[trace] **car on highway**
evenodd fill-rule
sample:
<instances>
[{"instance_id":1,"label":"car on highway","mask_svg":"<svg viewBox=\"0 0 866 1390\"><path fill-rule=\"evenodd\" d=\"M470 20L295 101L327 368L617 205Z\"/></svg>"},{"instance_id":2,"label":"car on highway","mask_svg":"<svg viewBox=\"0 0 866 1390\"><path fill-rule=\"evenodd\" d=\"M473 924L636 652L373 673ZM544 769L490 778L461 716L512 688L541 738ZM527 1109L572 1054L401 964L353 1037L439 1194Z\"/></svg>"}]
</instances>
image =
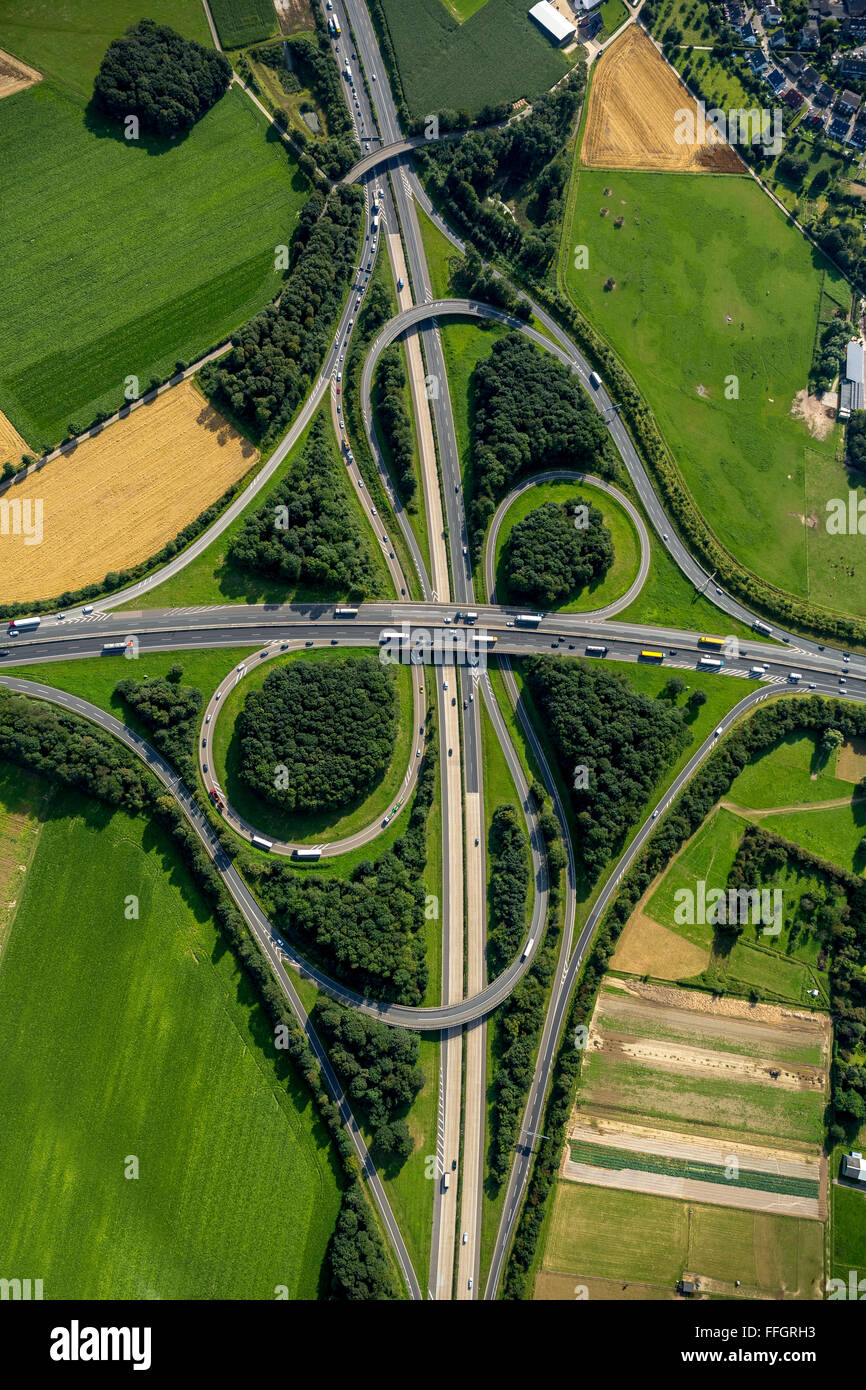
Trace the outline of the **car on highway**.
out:
<instances>
[{"instance_id":1,"label":"car on highway","mask_svg":"<svg viewBox=\"0 0 866 1390\"><path fill-rule=\"evenodd\" d=\"M721 726L716 728L713 737L719 737L723 731Z\"/></svg>"},{"instance_id":2,"label":"car on highway","mask_svg":"<svg viewBox=\"0 0 866 1390\"><path fill-rule=\"evenodd\" d=\"M58 620L63 620L66 616L64 612L57 612L56 616Z\"/></svg>"},{"instance_id":3,"label":"car on highway","mask_svg":"<svg viewBox=\"0 0 866 1390\"><path fill-rule=\"evenodd\" d=\"M450 616L445 616L444 619L444 623L446 624L450 624L452 620Z\"/></svg>"},{"instance_id":4,"label":"car on highway","mask_svg":"<svg viewBox=\"0 0 866 1390\"><path fill-rule=\"evenodd\" d=\"M94 610L92 605L87 605L82 608L82 615L88 615L92 614Z\"/></svg>"},{"instance_id":5,"label":"car on highway","mask_svg":"<svg viewBox=\"0 0 866 1390\"><path fill-rule=\"evenodd\" d=\"M656 819L658 817L659 811L660 810L656 809L652 812L652 819Z\"/></svg>"},{"instance_id":6,"label":"car on highway","mask_svg":"<svg viewBox=\"0 0 866 1390\"><path fill-rule=\"evenodd\" d=\"M371 507L371 515L374 516L377 514L376 509L375 507Z\"/></svg>"},{"instance_id":7,"label":"car on highway","mask_svg":"<svg viewBox=\"0 0 866 1390\"><path fill-rule=\"evenodd\" d=\"M669 537L668 533L663 533L663 540L668 542L669 538Z\"/></svg>"},{"instance_id":8,"label":"car on highway","mask_svg":"<svg viewBox=\"0 0 866 1390\"><path fill-rule=\"evenodd\" d=\"M338 383L341 382L342 377L342 373L338 371L337 376L336 374L336 379Z\"/></svg>"},{"instance_id":9,"label":"car on highway","mask_svg":"<svg viewBox=\"0 0 866 1390\"><path fill-rule=\"evenodd\" d=\"M463 1232L461 1244L465 1245L468 1241L468 1232Z\"/></svg>"},{"instance_id":10,"label":"car on highway","mask_svg":"<svg viewBox=\"0 0 866 1390\"><path fill-rule=\"evenodd\" d=\"M452 748L449 747L448 752L449 757L452 756Z\"/></svg>"},{"instance_id":11,"label":"car on highway","mask_svg":"<svg viewBox=\"0 0 866 1390\"><path fill-rule=\"evenodd\" d=\"M448 684L447 680L443 680L442 686L443 690L447 690L448 688Z\"/></svg>"},{"instance_id":12,"label":"car on highway","mask_svg":"<svg viewBox=\"0 0 866 1390\"><path fill-rule=\"evenodd\" d=\"M208 723L211 721L211 713L207 713L205 718L205 722Z\"/></svg>"},{"instance_id":13,"label":"car on highway","mask_svg":"<svg viewBox=\"0 0 866 1390\"><path fill-rule=\"evenodd\" d=\"M851 658L850 653L845 652L847 653L843 653L843 662L850 662Z\"/></svg>"},{"instance_id":14,"label":"car on highway","mask_svg":"<svg viewBox=\"0 0 866 1390\"><path fill-rule=\"evenodd\" d=\"M217 700L221 698L221 691L217 690L214 695L214 698Z\"/></svg>"},{"instance_id":15,"label":"car on highway","mask_svg":"<svg viewBox=\"0 0 866 1390\"><path fill-rule=\"evenodd\" d=\"M0 650L0 658L10 655L10 649L6 648Z\"/></svg>"},{"instance_id":16,"label":"car on highway","mask_svg":"<svg viewBox=\"0 0 866 1390\"><path fill-rule=\"evenodd\" d=\"M471 1276L470 1276L468 1280L468 1289L471 1291L473 1287L473 1280Z\"/></svg>"}]
</instances>

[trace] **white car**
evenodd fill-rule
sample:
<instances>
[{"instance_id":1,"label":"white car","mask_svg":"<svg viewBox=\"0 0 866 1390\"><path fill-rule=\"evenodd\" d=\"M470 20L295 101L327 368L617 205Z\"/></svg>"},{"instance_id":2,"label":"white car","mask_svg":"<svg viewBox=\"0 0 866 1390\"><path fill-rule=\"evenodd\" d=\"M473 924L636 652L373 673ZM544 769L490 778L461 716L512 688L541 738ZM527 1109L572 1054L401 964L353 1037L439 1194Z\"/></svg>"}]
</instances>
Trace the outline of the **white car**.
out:
<instances>
[{"instance_id":1,"label":"white car","mask_svg":"<svg viewBox=\"0 0 866 1390\"><path fill-rule=\"evenodd\" d=\"M658 809L655 809L652 814L652 819L653 819L657 818L659 813Z\"/></svg>"},{"instance_id":2,"label":"white car","mask_svg":"<svg viewBox=\"0 0 866 1390\"><path fill-rule=\"evenodd\" d=\"M214 698L218 701L221 697L221 690L216 690Z\"/></svg>"},{"instance_id":3,"label":"white car","mask_svg":"<svg viewBox=\"0 0 866 1390\"><path fill-rule=\"evenodd\" d=\"M371 507L371 515L374 516L378 513L376 513L376 509L375 507Z\"/></svg>"},{"instance_id":4,"label":"white car","mask_svg":"<svg viewBox=\"0 0 866 1390\"><path fill-rule=\"evenodd\" d=\"M469 1277L468 1282L468 1289L471 1291L473 1287L473 1281L472 1277Z\"/></svg>"},{"instance_id":5,"label":"white car","mask_svg":"<svg viewBox=\"0 0 866 1390\"><path fill-rule=\"evenodd\" d=\"M447 680L443 680L443 684L442 686L443 690L447 690L448 689L448 685Z\"/></svg>"},{"instance_id":6,"label":"white car","mask_svg":"<svg viewBox=\"0 0 866 1390\"><path fill-rule=\"evenodd\" d=\"M464 1232L462 1236L462 1244L465 1245L468 1240L468 1232Z\"/></svg>"},{"instance_id":7,"label":"white car","mask_svg":"<svg viewBox=\"0 0 866 1390\"><path fill-rule=\"evenodd\" d=\"M206 716L205 722L208 723L211 721L211 717L212 717L210 713L209 712Z\"/></svg>"},{"instance_id":8,"label":"white car","mask_svg":"<svg viewBox=\"0 0 866 1390\"><path fill-rule=\"evenodd\" d=\"M376 81L377 80L375 72L371 74L372 81Z\"/></svg>"},{"instance_id":9,"label":"white car","mask_svg":"<svg viewBox=\"0 0 866 1390\"><path fill-rule=\"evenodd\" d=\"M715 730L714 737L719 737L723 731L721 725Z\"/></svg>"},{"instance_id":10,"label":"white car","mask_svg":"<svg viewBox=\"0 0 866 1390\"><path fill-rule=\"evenodd\" d=\"M447 615L444 619L444 623L446 624L450 624L451 622L451 617Z\"/></svg>"},{"instance_id":11,"label":"white car","mask_svg":"<svg viewBox=\"0 0 866 1390\"><path fill-rule=\"evenodd\" d=\"M341 382L342 378L342 374L339 370L336 376L336 378L337 382Z\"/></svg>"}]
</instances>

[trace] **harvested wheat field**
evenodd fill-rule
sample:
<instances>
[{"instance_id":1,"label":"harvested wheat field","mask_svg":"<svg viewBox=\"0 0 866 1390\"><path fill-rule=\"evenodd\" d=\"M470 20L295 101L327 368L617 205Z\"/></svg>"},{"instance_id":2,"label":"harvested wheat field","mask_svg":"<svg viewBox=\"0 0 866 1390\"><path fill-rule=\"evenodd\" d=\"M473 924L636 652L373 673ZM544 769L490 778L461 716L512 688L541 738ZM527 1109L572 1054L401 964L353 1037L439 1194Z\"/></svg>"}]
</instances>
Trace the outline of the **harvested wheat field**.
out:
<instances>
[{"instance_id":1,"label":"harvested wheat field","mask_svg":"<svg viewBox=\"0 0 866 1390\"><path fill-rule=\"evenodd\" d=\"M55 596L101 580L110 572L123 569L148 559L254 466L259 452L204 400L190 381L185 381L50 463L5 493L2 500L10 503L20 497L24 514L35 516L38 502L42 503L42 540L32 545L9 524L0 535L0 569L4 602L27 601Z\"/></svg>"},{"instance_id":2,"label":"harvested wheat field","mask_svg":"<svg viewBox=\"0 0 866 1390\"><path fill-rule=\"evenodd\" d=\"M0 466L7 461L20 465L24 454L30 452L30 447L4 414L0 411Z\"/></svg>"},{"instance_id":3,"label":"harvested wheat field","mask_svg":"<svg viewBox=\"0 0 866 1390\"><path fill-rule=\"evenodd\" d=\"M709 965L710 951L694 944L675 932L638 911L631 918L620 936L612 961L612 968L631 974L640 975L648 974L660 979L677 980L699 975Z\"/></svg>"},{"instance_id":4,"label":"harvested wheat field","mask_svg":"<svg viewBox=\"0 0 866 1390\"><path fill-rule=\"evenodd\" d=\"M736 153L712 128L701 133L697 118L697 105L673 69L666 63L643 28L633 24L602 54L593 72L581 158L585 167L686 172L743 173L744 167ZM695 142L678 143L676 136L683 123L677 112L691 111L695 121Z\"/></svg>"},{"instance_id":5,"label":"harvested wheat field","mask_svg":"<svg viewBox=\"0 0 866 1390\"><path fill-rule=\"evenodd\" d=\"M846 742L840 749L837 756L836 773L837 779L853 783L857 783L866 777L866 740L856 739L850 742Z\"/></svg>"},{"instance_id":6,"label":"harvested wheat field","mask_svg":"<svg viewBox=\"0 0 866 1390\"><path fill-rule=\"evenodd\" d=\"M42 80L42 75L36 70L21 62L0 48L0 99L26 88Z\"/></svg>"}]
</instances>

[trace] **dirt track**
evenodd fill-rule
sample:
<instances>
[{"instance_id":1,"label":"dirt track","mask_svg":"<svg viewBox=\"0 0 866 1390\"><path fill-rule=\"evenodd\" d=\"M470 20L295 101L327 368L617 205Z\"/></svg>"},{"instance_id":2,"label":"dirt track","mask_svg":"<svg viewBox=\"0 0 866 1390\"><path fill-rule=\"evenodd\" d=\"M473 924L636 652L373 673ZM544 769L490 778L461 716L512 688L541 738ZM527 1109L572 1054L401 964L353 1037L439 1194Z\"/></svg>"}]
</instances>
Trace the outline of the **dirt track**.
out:
<instances>
[{"instance_id":1,"label":"dirt track","mask_svg":"<svg viewBox=\"0 0 866 1390\"><path fill-rule=\"evenodd\" d=\"M581 157L584 166L599 168L663 170L681 172L745 173L738 155L711 130L700 132L696 104L674 70L663 58L641 25L633 24L600 56L592 77ZM690 143L676 141L676 134L681 125L677 113L691 111L695 121L695 139Z\"/></svg>"}]
</instances>

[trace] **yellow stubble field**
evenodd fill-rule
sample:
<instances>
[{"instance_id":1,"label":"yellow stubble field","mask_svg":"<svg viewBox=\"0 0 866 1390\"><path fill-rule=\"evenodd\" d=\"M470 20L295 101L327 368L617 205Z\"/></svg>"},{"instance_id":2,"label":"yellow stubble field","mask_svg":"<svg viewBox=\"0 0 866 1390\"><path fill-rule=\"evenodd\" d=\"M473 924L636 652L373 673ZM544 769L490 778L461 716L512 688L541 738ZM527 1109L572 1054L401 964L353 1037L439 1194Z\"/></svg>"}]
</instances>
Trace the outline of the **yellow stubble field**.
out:
<instances>
[{"instance_id":1,"label":"yellow stubble field","mask_svg":"<svg viewBox=\"0 0 866 1390\"><path fill-rule=\"evenodd\" d=\"M602 54L593 70L581 156L583 166L594 168L662 170L676 172L744 173L744 167L734 149L720 140L714 128L702 131L697 115L697 105L672 67L665 61L646 32L634 23ZM685 125L679 113L691 110L694 120L695 142L679 142L676 135Z\"/></svg>"},{"instance_id":2,"label":"yellow stubble field","mask_svg":"<svg viewBox=\"0 0 866 1390\"><path fill-rule=\"evenodd\" d=\"M149 558L255 465L259 452L206 402L190 381L185 381L27 477L0 496L0 504L21 501L25 523L17 529L11 507L0 521L0 590L4 602L23 602L52 597L102 580L108 572L127 568ZM35 522L41 502L41 540L31 543L38 532Z\"/></svg>"}]
</instances>

